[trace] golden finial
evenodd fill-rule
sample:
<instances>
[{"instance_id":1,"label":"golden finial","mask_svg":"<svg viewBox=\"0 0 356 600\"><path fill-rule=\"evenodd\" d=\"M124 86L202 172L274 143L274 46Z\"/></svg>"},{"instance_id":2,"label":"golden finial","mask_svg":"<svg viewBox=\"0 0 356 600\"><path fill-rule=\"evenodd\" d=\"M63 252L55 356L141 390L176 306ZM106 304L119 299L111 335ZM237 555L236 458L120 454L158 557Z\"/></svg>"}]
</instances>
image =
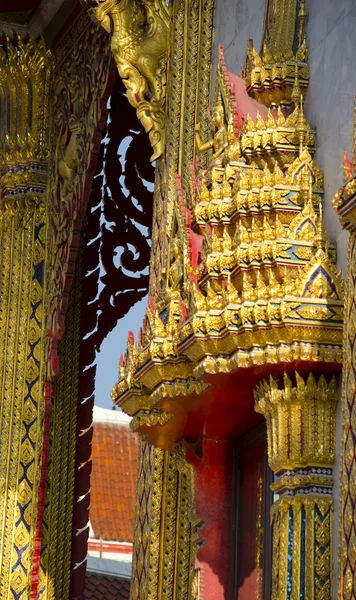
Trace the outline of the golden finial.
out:
<instances>
[{"instance_id":1,"label":"golden finial","mask_svg":"<svg viewBox=\"0 0 356 600\"><path fill-rule=\"evenodd\" d=\"M301 0L300 2L300 6L298 14L299 20L299 26L298 37L299 47L301 46L305 36L304 34L305 28L305 22L307 14L305 3L305 0Z\"/></svg>"},{"instance_id":2,"label":"golden finial","mask_svg":"<svg viewBox=\"0 0 356 600\"><path fill-rule=\"evenodd\" d=\"M295 76L294 83L292 91L292 96L294 103L295 107L300 101L300 99L302 94L299 82L298 64L298 60L295 65Z\"/></svg>"},{"instance_id":3,"label":"golden finial","mask_svg":"<svg viewBox=\"0 0 356 600\"><path fill-rule=\"evenodd\" d=\"M233 249L232 248L233 243L230 235L226 227L224 227L223 236L222 246L224 252L229 252Z\"/></svg>"},{"instance_id":4,"label":"golden finial","mask_svg":"<svg viewBox=\"0 0 356 600\"><path fill-rule=\"evenodd\" d=\"M215 105L213 109L213 113L216 111L223 115L224 115L224 108L222 99L221 94L219 94Z\"/></svg>"},{"instance_id":5,"label":"golden finial","mask_svg":"<svg viewBox=\"0 0 356 600\"><path fill-rule=\"evenodd\" d=\"M305 207L306 205L310 199L311 177L311 175L309 169L305 165L300 176L300 191L304 204Z\"/></svg>"},{"instance_id":6,"label":"golden finial","mask_svg":"<svg viewBox=\"0 0 356 600\"><path fill-rule=\"evenodd\" d=\"M318 230L316 238L316 241L318 249L322 249L323 243L323 218L322 205L322 201L323 200L319 199L319 217Z\"/></svg>"},{"instance_id":7,"label":"golden finial","mask_svg":"<svg viewBox=\"0 0 356 600\"><path fill-rule=\"evenodd\" d=\"M300 102L298 118L298 124L297 128L299 139L299 157L301 157L303 151L306 135L308 131L308 126L304 115L303 104L303 97L301 93L300 98Z\"/></svg>"},{"instance_id":8,"label":"golden finial","mask_svg":"<svg viewBox=\"0 0 356 600\"><path fill-rule=\"evenodd\" d=\"M220 252L221 250L221 241L217 231L216 227L213 227L212 230L212 242L211 247L213 252Z\"/></svg>"},{"instance_id":9,"label":"golden finial","mask_svg":"<svg viewBox=\"0 0 356 600\"><path fill-rule=\"evenodd\" d=\"M310 173L309 174L309 202L312 206L313 191L312 186L312 177Z\"/></svg>"}]
</instances>

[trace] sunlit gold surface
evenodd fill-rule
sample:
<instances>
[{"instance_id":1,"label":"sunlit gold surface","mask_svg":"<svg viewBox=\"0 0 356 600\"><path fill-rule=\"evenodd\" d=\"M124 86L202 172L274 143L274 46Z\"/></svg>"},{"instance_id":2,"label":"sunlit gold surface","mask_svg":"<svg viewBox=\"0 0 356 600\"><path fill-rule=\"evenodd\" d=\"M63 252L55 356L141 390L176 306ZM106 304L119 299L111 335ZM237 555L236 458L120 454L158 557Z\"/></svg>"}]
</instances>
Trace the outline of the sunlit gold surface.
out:
<instances>
[{"instance_id":1,"label":"sunlit gold surface","mask_svg":"<svg viewBox=\"0 0 356 600\"><path fill-rule=\"evenodd\" d=\"M284 599L288 588L292 598L314 598L318 600L332 599L332 550L331 546L333 505L331 493L333 484L332 471L335 455L336 411L338 392L335 377L328 383L322 374L318 379L310 374L306 379L297 373L291 377L284 373L284 378L264 380L255 389L255 409L265 416L267 424L269 464L277 476L271 488L281 496L273 506L271 515L273 546L272 600Z\"/></svg>"},{"instance_id":2,"label":"sunlit gold surface","mask_svg":"<svg viewBox=\"0 0 356 600\"><path fill-rule=\"evenodd\" d=\"M49 278L46 296L47 329L51 334L48 338L48 352L50 357L57 354L57 342L63 336L65 314L68 300L66 291L73 267L70 263L74 239L81 227L77 220L84 216L89 167L93 164L93 151L99 125L103 121L105 106L103 102L110 77L109 37L105 31L83 14L74 24L54 52L54 83L50 94L53 99L52 116L51 156L49 178L49 202L50 236L48 242L48 268ZM62 356L67 344L71 346L63 362L63 373L70 381L70 385L61 379L54 389L56 406L52 414L52 433L66 429L65 434L59 435L50 447L50 468L48 473L46 507L43 517L43 546L38 591L39 597L49 600L65 597L69 594L71 569L70 554L73 524L70 515L73 507L68 507L74 498L75 464L74 455L76 430L73 431L76 415L73 398L77 384L75 373L79 349L78 325L81 282L77 278L73 284L77 293L68 317L72 332L63 341L61 350ZM58 376L58 363L47 360L47 376L50 381ZM70 428L67 422L70 405ZM60 485L63 477L67 484ZM78 269L82 268L78 256Z\"/></svg>"},{"instance_id":3,"label":"sunlit gold surface","mask_svg":"<svg viewBox=\"0 0 356 600\"><path fill-rule=\"evenodd\" d=\"M144 328L147 342L143 345L129 344L121 379L113 391L113 398L123 406L130 402L130 413L134 412L134 395L145 396L145 410L167 395L172 383L178 377L180 394L189 395L190 386L206 373L229 372L254 365L302 360L341 362L343 293L343 282L335 267L335 247L328 241L322 222L323 175L315 164L307 144L309 127L304 128L302 147L298 133L305 119L301 102L288 119L292 140L288 147L288 160L279 161L285 150L278 150L279 129L285 121L281 112L274 118L270 113L266 121L257 117L258 126L275 128L275 151L259 166L246 148L240 145L240 160L231 160L231 150L239 140L231 135L225 148L224 134L219 142L212 140L198 146L203 153L214 147L210 168L196 175L198 181L191 199L196 223L203 240L201 259L198 269L192 265L191 245L192 241L191 216L184 207L185 197L178 181L172 219L167 235L173 245L168 247L166 298L149 305ZM230 122L232 103L226 69L222 57L218 70L216 99L217 133ZM242 129L241 140L247 135L249 124L256 134L256 123L248 119ZM166 311L167 319L161 321L162 312ZM185 391L183 377L189 384Z\"/></svg>"},{"instance_id":4,"label":"sunlit gold surface","mask_svg":"<svg viewBox=\"0 0 356 600\"><path fill-rule=\"evenodd\" d=\"M295 384L288 375L284 374L283 387L271 375L269 380L263 380L255 390L255 409L264 415L267 422L269 463L274 472L311 466L332 467L334 462L335 452L336 405L338 397L337 384L334 376L328 384L322 374L317 382L311 373L305 381L301 375L295 373Z\"/></svg>"},{"instance_id":5,"label":"sunlit gold surface","mask_svg":"<svg viewBox=\"0 0 356 600\"><path fill-rule=\"evenodd\" d=\"M103 114L102 101L110 73L107 56L109 47L106 33L85 15L73 27L72 36L68 34L52 55L41 40L12 38L4 40L0 52L0 253L1 289L0 316L1 453L2 457L0 507L0 598L39 596L44 599L67 597L69 593L72 527L71 513L74 488L74 461L76 426L73 398L75 379L66 388L66 398L59 398L52 416L52 435L59 435L51 444L44 434L44 417L47 429L51 399L51 382L58 372L57 342L62 335L73 249L73 234L79 228L84 206L87 171L92 162L94 137ZM41 470L49 451L50 459L44 508L37 502L43 500L39 487L45 469ZM37 556L38 575L34 569L35 536L37 548L41 541L41 556ZM73 411L59 408L68 401ZM60 485L61 476L66 483Z\"/></svg>"},{"instance_id":6,"label":"sunlit gold surface","mask_svg":"<svg viewBox=\"0 0 356 600\"><path fill-rule=\"evenodd\" d=\"M26 42L15 37L7 40L0 50L0 101L1 105L0 134L0 271L1 275L0 328L0 385L1 389L0 442L1 457L0 484L0 598L29 597L32 572L43 436L42 426L45 408L44 384L46 373L46 323L45 302L47 278L45 278L47 240L48 236L47 189L49 143L48 94L52 76L52 56L46 50L42 41L38 42L31 38Z\"/></svg>"},{"instance_id":7,"label":"sunlit gold surface","mask_svg":"<svg viewBox=\"0 0 356 600\"><path fill-rule=\"evenodd\" d=\"M125 84L129 101L137 109L137 114L149 136L153 150L152 161L162 156L165 144L165 118L164 107L166 92L166 73L169 45L169 32L170 16L165 0L146 0L142 6L134 0L96 0L97 7L93 9L93 16L111 35L111 49L117 65L119 73Z\"/></svg>"},{"instance_id":8,"label":"sunlit gold surface","mask_svg":"<svg viewBox=\"0 0 356 600\"><path fill-rule=\"evenodd\" d=\"M343 282L337 270L335 245L328 240L323 224L323 175L314 160L315 132L309 125L304 114L303 101L309 78L305 32L305 3L301 1L298 12L295 0L283 4L277 0L268 0L262 51L260 55L249 45L244 75L249 94L269 109L267 115L248 116L238 125L236 101L222 53L219 60L210 132L206 124L202 132L199 115L195 127L195 148L201 162L182 169L180 159L190 145L179 129L174 110L168 123L176 123L169 152L176 162L178 178L174 182L173 159L168 158L168 193L165 197L164 176L159 181L163 215L167 216L165 230L154 223L150 298L140 342L130 340L112 396L115 401L134 417L133 428L144 433L149 429L155 431L149 437L164 447L164 425L177 417L161 409L163 399L202 393L206 389L205 376L236 372L257 365L300 364L319 364L319 371L342 362ZM279 477L273 488L281 495L272 512L273 536L273 599L286 598L287 586L292 586L291 598L308 597L322 600L331 600L332 468L335 450L335 432L336 382L306 374L279 390L281 398L259 408L274 425L277 442L273 449L270 435L270 462ZM168 106L175 107L181 93L180 76L184 76L186 48L175 43L174 92L168 87ZM175 31L183 31L186 17L177 2L174 23ZM199 245L200 261L196 259L194 243ZM305 584L300 576L305 568Z\"/></svg>"},{"instance_id":9,"label":"sunlit gold surface","mask_svg":"<svg viewBox=\"0 0 356 600\"><path fill-rule=\"evenodd\" d=\"M195 497L194 468L184 460L185 449L182 444L177 445L172 452L161 450L141 441L139 454L137 498L135 524L131 593L130 600L155 599L170 599L174 596L178 600L199 600L199 571L195 570L194 561L197 545L200 540L197 530L199 520L195 513Z\"/></svg>"},{"instance_id":10,"label":"sunlit gold surface","mask_svg":"<svg viewBox=\"0 0 356 600\"><path fill-rule=\"evenodd\" d=\"M293 103L293 91L296 68L299 76L299 85L301 92L305 94L309 79L308 50L305 32L306 11L305 0L301 0L297 11L297 0L266 0L264 31L262 39L262 50L260 54L254 49L252 41L248 43L244 74L249 93L259 101L267 106L275 107L284 104Z\"/></svg>"}]
</instances>

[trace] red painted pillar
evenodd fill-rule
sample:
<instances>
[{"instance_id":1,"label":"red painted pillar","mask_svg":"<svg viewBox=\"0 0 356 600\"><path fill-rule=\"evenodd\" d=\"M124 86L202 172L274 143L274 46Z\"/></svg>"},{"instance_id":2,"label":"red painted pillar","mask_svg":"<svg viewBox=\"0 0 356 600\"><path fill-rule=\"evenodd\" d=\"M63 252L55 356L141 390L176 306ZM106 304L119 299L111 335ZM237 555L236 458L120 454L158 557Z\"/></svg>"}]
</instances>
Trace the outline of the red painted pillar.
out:
<instances>
[{"instance_id":1,"label":"red painted pillar","mask_svg":"<svg viewBox=\"0 0 356 600\"><path fill-rule=\"evenodd\" d=\"M188 450L187 459L195 466L196 488L196 513L205 524L200 533L205 542L205 546L199 550L197 558L197 565L201 570L201 577L202 597L206 600L227 600L230 574L231 541L232 529L232 495L233 451L231 443L214 439L202 439L202 459L198 458Z\"/></svg>"}]
</instances>

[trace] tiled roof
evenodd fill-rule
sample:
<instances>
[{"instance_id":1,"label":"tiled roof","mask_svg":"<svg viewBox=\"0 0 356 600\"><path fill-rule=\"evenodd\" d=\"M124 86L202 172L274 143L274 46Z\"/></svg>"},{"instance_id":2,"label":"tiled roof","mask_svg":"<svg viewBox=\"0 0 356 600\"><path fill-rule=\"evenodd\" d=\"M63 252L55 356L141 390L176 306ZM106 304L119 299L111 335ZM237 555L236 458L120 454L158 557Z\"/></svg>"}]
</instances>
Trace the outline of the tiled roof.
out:
<instances>
[{"instance_id":1,"label":"tiled roof","mask_svg":"<svg viewBox=\"0 0 356 600\"><path fill-rule=\"evenodd\" d=\"M133 542L133 534L138 446L137 435L133 434L127 423L118 420L114 411L106 411L113 414L111 420L101 420L105 422L95 422L94 414L92 453L91 493L90 506L90 520L95 538L112 541Z\"/></svg>"},{"instance_id":2,"label":"tiled roof","mask_svg":"<svg viewBox=\"0 0 356 600\"><path fill-rule=\"evenodd\" d=\"M84 600L129 600L130 582L129 580L125 580L110 576L91 573L87 573L86 578L86 582L84 594Z\"/></svg>"}]
</instances>

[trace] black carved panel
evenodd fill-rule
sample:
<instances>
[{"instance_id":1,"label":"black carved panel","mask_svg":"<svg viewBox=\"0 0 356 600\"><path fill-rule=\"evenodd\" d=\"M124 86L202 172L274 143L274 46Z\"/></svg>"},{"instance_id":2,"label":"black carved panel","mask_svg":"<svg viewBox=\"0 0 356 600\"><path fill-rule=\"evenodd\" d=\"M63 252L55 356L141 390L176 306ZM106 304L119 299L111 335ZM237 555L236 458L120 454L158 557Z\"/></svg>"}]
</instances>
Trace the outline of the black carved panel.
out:
<instances>
[{"instance_id":1,"label":"black carved panel","mask_svg":"<svg viewBox=\"0 0 356 600\"><path fill-rule=\"evenodd\" d=\"M147 188L147 184L153 184L154 168L150 162L151 149L148 138L136 116L136 110L129 105L121 80L117 76L110 100L109 117L101 148L100 157L89 203L88 216L86 258L86 282L88 306L88 333L92 331L90 338L96 350L100 348L102 341L134 304L147 294L148 286L148 269L150 253L150 234L152 219L153 192Z\"/></svg>"}]
</instances>

